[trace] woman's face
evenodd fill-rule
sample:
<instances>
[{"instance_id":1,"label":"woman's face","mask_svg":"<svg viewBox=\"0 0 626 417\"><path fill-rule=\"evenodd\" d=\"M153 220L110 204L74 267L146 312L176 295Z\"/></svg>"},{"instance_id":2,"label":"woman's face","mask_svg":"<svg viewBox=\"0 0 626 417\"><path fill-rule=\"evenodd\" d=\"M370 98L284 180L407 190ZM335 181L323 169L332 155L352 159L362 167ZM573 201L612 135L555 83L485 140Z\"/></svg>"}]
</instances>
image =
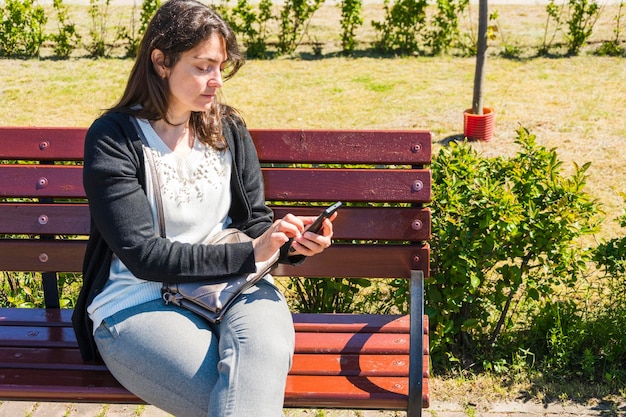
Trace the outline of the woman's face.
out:
<instances>
[{"instance_id":1,"label":"woman's face","mask_svg":"<svg viewBox=\"0 0 626 417\"><path fill-rule=\"evenodd\" d=\"M188 112L199 112L209 110L219 88L223 87L222 72L226 64L227 56L224 39L220 36L215 34L190 50L183 53L178 61L170 69L164 66L160 67L164 72L169 86L170 96L168 112L173 123L180 118L188 117Z\"/></svg>"}]
</instances>

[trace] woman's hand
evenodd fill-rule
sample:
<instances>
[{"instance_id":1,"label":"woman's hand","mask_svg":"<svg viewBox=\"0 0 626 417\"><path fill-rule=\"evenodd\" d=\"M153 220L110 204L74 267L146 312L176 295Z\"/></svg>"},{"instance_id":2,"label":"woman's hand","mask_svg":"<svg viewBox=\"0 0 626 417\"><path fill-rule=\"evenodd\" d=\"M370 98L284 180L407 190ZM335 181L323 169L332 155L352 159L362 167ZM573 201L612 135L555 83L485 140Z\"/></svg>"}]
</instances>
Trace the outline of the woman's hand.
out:
<instances>
[{"instance_id":1,"label":"woman's hand","mask_svg":"<svg viewBox=\"0 0 626 417\"><path fill-rule=\"evenodd\" d=\"M304 231L306 227L314 222L316 218L315 216L305 217L299 217L292 214L288 214L283 218L274 222L270 228L263 234L257 238L253 240L254 253L256 262L261 262L270 259L289 239L293 239L291 254L298 254L307 256L311 256L321 252L325 249L330 246L333 232L332 220L336 217L336 212L331 218L325 220L319 234Z\"/></svg>"},{"instance_id":2,"label":"woman's hand","mask_svg":"<svg viewBox=\"0 0 626 417\"><path fill-rule=\"evenodd\" d=\"M318 253L320 253L331 245L333 233L333 226L332 222L338 213L334 213L330 218L325 219L319 233L320 234L306 231L300 236L294 239L291 246L290 251L291 254L298 254L308 256L312 256ZM316 217L301 217L301 219L305 225L305 227L313 223L316 219Z\"/></svg>"}]
</instances>

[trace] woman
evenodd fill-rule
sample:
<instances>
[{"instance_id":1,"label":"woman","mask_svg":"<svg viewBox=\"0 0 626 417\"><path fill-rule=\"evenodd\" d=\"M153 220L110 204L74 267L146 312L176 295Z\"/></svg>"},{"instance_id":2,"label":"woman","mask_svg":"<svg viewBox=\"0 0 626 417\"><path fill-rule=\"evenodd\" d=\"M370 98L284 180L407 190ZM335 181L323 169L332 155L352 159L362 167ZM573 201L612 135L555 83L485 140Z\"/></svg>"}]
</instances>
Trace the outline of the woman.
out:
<instances>
[{"instance_id":1,"label":"woman","mask_svg":"<svg viewBox=\"0 0 626 417\"><path fill-rule=\"evenodd\" d=\"M303 231L315 218L288 215L276 222L265 202L258 156L245 126L234 110L215 101L224 80L233 76L243 63L233 32L218 14L196 0L170 0L162 5L149 24L124 93L118 104L93 123L88 131L85 144L84 188L89 199L92 222L90 238L84 262L84 283L72 322L85 360L101 358L121 384L142 399L176 416L238 416L273 417L282 415L284 389L294 347L293 323L284 298L267 276L237 299L220 324L212 324L177 306L165 304L161 298L161 282L189 282L227 275L248 273L277 258L280 262L294 264L322 251L331 244L332 224L328 219L319 235ZM207 238L225 227L238 228L254 239L250 242L221 245L202 245ZM159 237L155 211L155 192L162 195L167 238ZM149 172L143 153L152 153L161 190L152 190ZM143 149L137 128L141 130L149 145Z\"/></svg>"}]
</instances>

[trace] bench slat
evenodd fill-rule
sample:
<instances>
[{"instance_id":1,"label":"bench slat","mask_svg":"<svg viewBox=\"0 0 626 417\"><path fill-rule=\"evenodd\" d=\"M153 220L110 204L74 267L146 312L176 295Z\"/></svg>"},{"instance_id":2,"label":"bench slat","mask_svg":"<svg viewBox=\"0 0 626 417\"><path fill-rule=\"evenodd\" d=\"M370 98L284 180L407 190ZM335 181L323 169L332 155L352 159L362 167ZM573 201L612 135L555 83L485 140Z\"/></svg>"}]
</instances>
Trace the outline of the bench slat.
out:
<instances>
[{"instance_id":1,"label":"bench slat","mask_svg":"<svg viewBox=\"0 0 626 417\"><path fill-rule=\"evenodd\" d=\"M296 332L296 351L300 353L321 354L331 353L336 354L357 354L361 352L365 354L378 355L409 354L409 339L408 334L380 333L311 333L307 332L303 333ZM2 326L2 347L28 347L35 348L41 346L56 348L71 348L76 347L75 335L71 327L26 327ZM325 341L320 347L320 340ZM426 344L425 353L429 352ZM424 339L428 340L426 334Z\"/></svg>"},{"instance_id":2,"label":"bench slat","mask_svg":"<svg viewBox=\"0 0 626 417\"><path fill-rule=\"evenodd\" d=\"M290 374L295 375L335 375L354 376L358 375L367 376L406 376L406 369L409 359L408 355L404 355L336 354L313 354L295 353ZM0 375L6 369L39 369L64 371L69 370L107 371L105 364L87 363L83 361L77 348L48 348L0 347ZM424 363L423 378L428 378L428 364Z\"/></svg>"},{"instance_id":3,"label":"bench slat","mask_svg":"<svg viewBox=\"0 0 626 417\"><path fill-rule=\"evenodd\" d=\"M279 265L272 275L281 276L320 277L409 278L411 269L428 270L429 256L428 246L408 245L397 246L393 245L342 245L336 242L329 249L297 266ZM13 271L46 272L52 271L81 272L86 240L59 240L55 241L35 240L1 239L0 244L0 251L3 255L0 261L0 270Z\"/></svg>"},{"instance_id":4,"label":"bench slat","mask_svg":"<svg viewBox=\"0 0 626 417\"><path fill-rule=\"evenodd\" d=\"M263 168L266 198L270 200L291 201L329 201L340 200L358 202L430 202L430 172L426 170L332 169L311 169ZM85 198L82 180L82 166L0 165L0 196L16 198Z\"/></svg>"},{"instance_id":5,"label":"bench slat","mask_svg":"<svg viewBox=\"0 0 626 417\"><path fill-rule=\"evenodd\" d=\"M311 130L280 130L259 129L251 131L260 160L267 161L290 163L304 161L316 163L331 163L335 162L350 163L407 164L414 165L430 163L431 155L431 134L426 131L404 130L347 130L343 131Z\"/></svg>"},{"instance_id":6,"label":"bench slat","mask_svg":"<svg viewBox=\"0 0 626 417\"><path fill-rule=\"evenodd\" d=\"M421 209L397 207L342 207L339 215L334 223L334 239L356 239L360 240L381 239L416 241L429 240L431 231L430 224L430 212L428 208ZM0 234L85 235L89 233L90 223L89 210L87 204L0 203ZM272 206L276 218L282 218L289 212L299 216L311 216L319 214L323 207L294 207Z\"/></svg>"},{"instance_id":7,"label":"bench slat","mask_svg":"<svg viewBox=\"0 0 626 417\"><path fill-rule=\"evenodd\" d=\"M397 170L357 169L313 169L309 170L293 168L264 169L265 191L267 200L314 201L330 201L339 200L359 202L430 202L431 185L430 170L413 170L407 169Z\"/></svg>"},{"instance_id":8,"label":"bench slat","mask_svg":"<svg viewBox=\"0 0 626 417\"><path fill-rule=\"evenodd\" d=\"M355 163L404 164L417 165L430 163L431 155L431 134L427 131L405 130L356 130L350 131L306 130L286 129L282 130L266 129L252 129L251 133L261 161L285 163L307 161L321 163ZM0 127L0 159L65 160L81 160L83 156L83 145L86 128L28 127Z\"/></svg>"},{"instance_id":9,"label":"bench slat","mask_svg":"<svg viewBox=\"0 0 626 417\"><path fill-rule=\"evenodd\" d=\"M90 230L90 224L89 209L86 203L82 204L48 204L26 203L0 203L0 234L24 234L47 235L88 235Z\"/></svg>"},{"instance_id":10,"label":"bench slat","mask_svg":"<svg viewBox=\"0 0 626 417\"><path fill-rule=\"evenodd\" d=\"M410 333L410 317L406 315L333 313L293 313L292 317L296 332L327 333ZM69 309L15 308L0 308L0 326L7 326L38 327L42 326L51 327L72 327L71 318L73 310ZM428 334L428 316L424 316L424 334Z\"/></svg>"},{"instance_id":11,"label":"bench slat","mask_svg":"<svg viewBox=\"0 0 626 417\"><path fill-rule=\"evenodd\" d=\"M0 132L0 159L19 160L83 160L84 137L86 132L86 128L52 127L1 127Z\"/></svg>"},{"instance_id":12,"label":"bench slat","mask_svg":"<svg viewBox=\"0 0 626 417\"><path fill-rule=\"evenodd\" d=\"M406 407L407 402L408 378L393 377L313 376L290 375L287 379L287 386L285 394L285 407L316 407L384 409L401 409ZM21 399L35 401L65 401L69 398L79 402L144 403L119 385L108 372L95 372L67 371L60 379L57 371L19 369L21 370L8 370L4 373L3 384L0 384L0 398ZM428 385L428 379L424 379L424 385Z\"/></svg>"}]
</instances>

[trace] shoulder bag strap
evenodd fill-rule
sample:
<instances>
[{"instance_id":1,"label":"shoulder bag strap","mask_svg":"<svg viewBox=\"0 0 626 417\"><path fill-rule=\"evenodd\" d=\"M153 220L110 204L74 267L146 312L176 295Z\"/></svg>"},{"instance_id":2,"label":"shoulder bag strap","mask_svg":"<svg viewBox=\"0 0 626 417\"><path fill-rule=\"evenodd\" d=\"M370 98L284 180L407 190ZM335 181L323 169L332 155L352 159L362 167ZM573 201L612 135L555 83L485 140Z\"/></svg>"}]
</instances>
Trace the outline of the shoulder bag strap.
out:
<instances>
[{"instance_id":1,"label":"shoulder bag strap","mask_svg":"<svg viewBox=\"0 0 626 417\"><path fill-rule=\"evenodd\" d=\"M153 190L155 198L157 211L157 220L158 218L160 236L164 238L166 237L164 216L161 192L160 183L153 157L149 144L135 116L130 116L131 119L137 131L137 133L144 147L144 154L149 166L153 186Z\"/></svg>"}]
</instances>

